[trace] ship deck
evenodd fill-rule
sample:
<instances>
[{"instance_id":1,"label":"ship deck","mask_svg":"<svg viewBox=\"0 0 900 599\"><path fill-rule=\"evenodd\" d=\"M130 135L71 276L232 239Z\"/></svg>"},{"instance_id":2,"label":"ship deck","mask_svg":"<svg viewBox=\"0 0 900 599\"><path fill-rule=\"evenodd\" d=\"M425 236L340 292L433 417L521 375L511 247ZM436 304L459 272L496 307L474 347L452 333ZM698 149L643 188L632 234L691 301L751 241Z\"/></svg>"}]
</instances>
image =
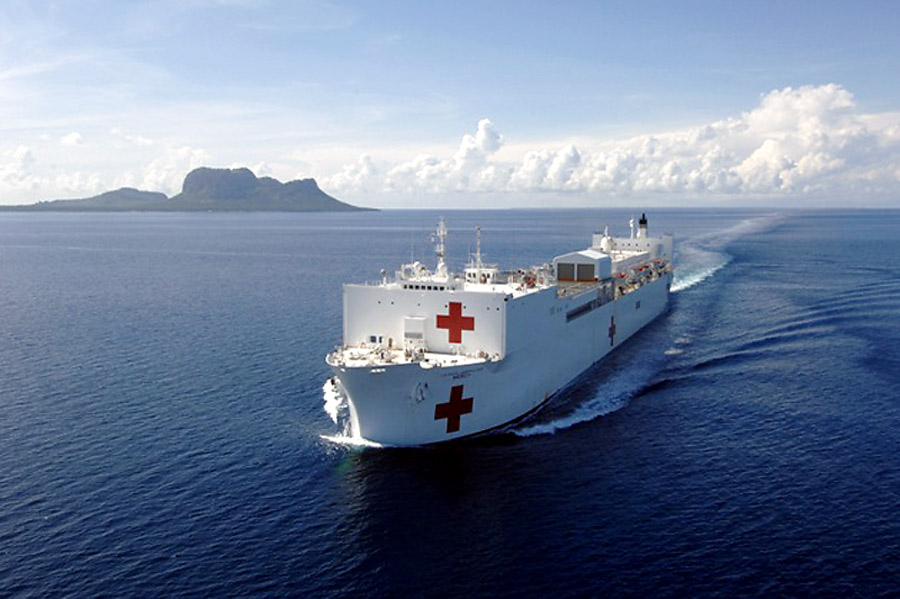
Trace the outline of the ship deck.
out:
<instances>
[{"instance_id":1,"label":"ship deck","mask_svg":"<svg viewBox=\"0 0 900 599\"><path fill-rule=\"evenodd\" d=\"M575 297L587 292L593 291L601 286L601 282L594 281L584 282L564 282L560 281L557 285L557 295L560 297Z\"/></svg>"},{"instance_id":2,"label":"ship deck","mask_svg":"<svg viewBox=\"0 0 900 599\"><path fill-rule=\"evenodd\" d=\"M418 292L446 292L461 291L491 294L507 295L516 298L530 294L551 287L550 283L528 284L524 282L496 283L474 283L460 280L451 285L440 285L429 279L412 279L399 282L394 281L386 282L370 282L359 285L382 287L388 289L393 289Z\"/></svg>"},{"instance_id":3,"label":"ship deck","mask_svg":"<svg viewBox=\"0 0 900 599\"><path fill-rule=\"evenodd\" d=\"M383 368L400 365L417 364L424 369L470 365L499 360L499 356L452 354L429 352L412 353L399 349L389 349L381 347L370 348L360 347L345 347L336 350L327 356L326 361L331 366L350 368Z\"/></svg>"}]
</instances>

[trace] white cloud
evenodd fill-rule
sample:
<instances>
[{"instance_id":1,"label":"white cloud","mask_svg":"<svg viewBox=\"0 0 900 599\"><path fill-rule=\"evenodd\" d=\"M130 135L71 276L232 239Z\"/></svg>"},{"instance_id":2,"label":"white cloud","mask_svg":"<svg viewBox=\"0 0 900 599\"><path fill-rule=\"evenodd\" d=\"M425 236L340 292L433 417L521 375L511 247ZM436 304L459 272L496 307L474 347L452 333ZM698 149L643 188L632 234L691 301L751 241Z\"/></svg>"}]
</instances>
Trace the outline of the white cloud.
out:
<instances>
[{"instance_id":1,"label":"white cloud","mask_svg":"<svg viewBox=\"0 0 900 599\"><path fill-rule=\"evenodd\" d=\"M57 191L58 198L80 198L95 195L108 190L104 188L102 178L99 173L87 173L79 171L59 174L52 178L52 181L47 182Z\"/></svg>"},{"instance_id":2,"label":"white cloud","mask_svg":"<svg viewBox=\"0 0 900 599\"><path fill-rule=\"evenodd\" d=\"M837 84L778 89L762 96L757 107L738 116L689 129L609 142L597 141L581 149L572 144L529 151L511 160L499 161L495 155L505 141L489 120L482 118L474 135L466 135L452 156L422 155L404 163L379 163L369 155L322 181L334 193L385 192L440 194L451 192L558 191L625 195L653 192L688 195L792 194L900 191L900 114L867 115L860 112L851 93Z\"/></svg>"},{"instance_id":3,"label":"white cloud","mask_svg":"<svg viewBox=\"0 0 900 599\"><path fill-rule=\"evenodd\" d=\"M177 194L181 191L183 181L187 173L196 168L209 165L211 156L206 150L185 146L175 148L168 148L162 154L151 161L143 170L140 178L135 180L135 185L140 189L152 191L160 191L170 196Z\"/></svg>"},{"instance_id":4,"label":"white cloud","mask_svg":"<svg viewBox=\"0 0 900 599\"><path fill-rule=\"evenodd\" d=\"M519 190L569 189L578 187L578 182L572 177L582 161L582 155L571 143L556 151L550 150L531 151L525 154L521 162L513 167L509 183L509 188Z\"/></svg>"},{"instance_id":5,"label":"white cloud","mask_svg":"<svg viewBox=\"0 0 900 599\"><path fill-rule=\"evenodd\" d=\"M323 184L329 188L342 189L352 189L357 191L368 192L377 191L381 184L380 171L371 156L364 153L355 163L344 166L340 172L324 180Z\"/></svg>"},{"instance_id":6,"label":"white cloud","mask_svg":"<svg viewBox=\"0 0 900 599\"><path fill-rule=\"evenodd\" d=\"M150 146L154 144L152 139L139 135L130 134L119 128L114 128L110 130L110 134L136 146Z\"/></svg>"},{"instance_id":7,"label":"white cloud","mask_svg":"<svg viewBox=\"0 0 900 599\"><path fill-rule=\"evenodd\" d=\"M272 166L266 161L261 161L249 167L252 172L258 177L271 177L273 174ZM246 166L242 164L234 164L229 168L240 168Z\"/></svg>"},{"instance_id":8,"label":"white cloud","mask_svg":"<svg viewBox=\"0 0 900 599\"><path fill-rule=\"evenodd\" d=\"M32 170L36 160L30 148L20 144L15 149L4 151L3 160L0 164L0 191L4 196L9 193L21 190L30 190L37 189L40 185L40 179Z\"/></svg>"},{"instance_id":9,"label":"white cloud","mask_svg":"<svg viewBox=\"0 0 900 599\"><path fill-rule=\"evenodd\" d=\"M424 153L410 161L380 169L369 155L364 155L354 164L345 166L339 173L323 179L323 185L334 190L419 192L420 191L438 193L449 191L491 190L504 185L508 177L508 168L490 161L491 155L496 153L503 145L503 138L488 119L482 119L478 124L475 135L464 135L456 152L450 158L442 159Z\"/></svg>"},{"instance_id":10,"label":"white cloud","mask_svg":"<svg viewBox=\"0 0 900 599\"><path fill-rule=\"evenodd\" d=\"M144 147L139 148L146 165L142 168L121 171L115 176L104 170L106 154L90 151L101 145L86 146L77 167L68 169L59 168L60 148L57 136L42 147L39 161L34 151L29 147L23 145L0 152L0 204L21 203L23 199L29 201L92 196L102 192L123 187L133 187L153 191L161 191L171 196L180 192L185 175L192 169L211 164L211 156L206 150L187 146L161 148L153 154L146 154ZM257 173L264 174L268 168L263 162L253 167Z\"/></svg>"},{"instance_id":11,"label":"white cloud","mask_svg":"<svg viewBox=\"0 0 900 599\"><path fill-rule=\"evenodd\" d=\"M59 143L64 146L75 147L84 145L84 141L82 135L79 133L74 131L62 137Z\"/></svg>"},{"instance_id":12,"label":"white cloud","mask_svg":"<svg viewBox=\"0 0 900 599\"><path fill-rule=\"evenodd\" d=\"M342 199L367 205L454 204L475 205L488 195L500 205L579 204L604 198L625 203L657 194L658 201L757 198L824 198L832 202L879 196L875 203L895 202L900 193L900 112L872 114L863 112L850 92L837 84L780 89L761 95L756 106L728 118L677 131L659 132L618 140L569 137L560 141L507 140L490 120L483 119L452 146L412 144L358 145L302 140L291 154L277 139L260 150L249 139L235 145L232 132L224 146L215 134L191 128L189 136L155 132L153 141L135 131L105 126L72 131L72 123L36 130L29 138L22 131L10 146L0 146L0 202L11 203L87 195L123 186L178 194L185 175L195 167L211 165L212 149L221 165L248 166L259 176L269 175L285 180L315 175L323 189ZM229 113L215 122L245 122ZM348 155L361 157L348 163ZM142 123L142 129L157 131Z\"/></svg>"},{"instance_id":13,"label":"white cloud","mask_svg":"<svg viewBox=\"0 0 900 599\"><path fill-rule=\"evenodd\" d=\"M104 190L102 178L99 173L90 173L79 171L61 173L39 172L39 162L30 148L22 145L3 153L3 160L0 164L0 197L14 196L23 193L37 193L44 189L52 189L55 195L53 199L64 197L81 197L98 193Z\"/></svg>"}]
</instances>

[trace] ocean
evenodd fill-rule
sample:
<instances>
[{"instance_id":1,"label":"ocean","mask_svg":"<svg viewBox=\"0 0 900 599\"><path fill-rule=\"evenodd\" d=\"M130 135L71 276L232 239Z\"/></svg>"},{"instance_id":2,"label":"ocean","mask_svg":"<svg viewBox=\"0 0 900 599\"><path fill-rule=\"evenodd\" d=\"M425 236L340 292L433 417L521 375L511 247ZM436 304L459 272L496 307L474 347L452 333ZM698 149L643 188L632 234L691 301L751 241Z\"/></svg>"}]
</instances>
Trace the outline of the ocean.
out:
<instances>
[{"instance_id":1,"label":"ocean","mask_svg":"<svg viewBox=\"0 0 900 599\"><path fill-rule=\"evenodd\" d=\"M428 237L441 213L418 211L336 214L0 214L0 597L29 597L894 597L900 583L900 211L702 210L650 210L650 231L675 233L677 269L670 311L582 376L532 419L508 430L456 445L406 449L355 447L324 409L325 354L341 341L341 283L374 280L412 257L434 263ZM482 227L485 259L506 267L529 266L588 244L591 233L608 223L613 234L627 231L627 210L447 211L449 264L459 268L474 248L474 227Z\"/></svg>"}]
</instances>

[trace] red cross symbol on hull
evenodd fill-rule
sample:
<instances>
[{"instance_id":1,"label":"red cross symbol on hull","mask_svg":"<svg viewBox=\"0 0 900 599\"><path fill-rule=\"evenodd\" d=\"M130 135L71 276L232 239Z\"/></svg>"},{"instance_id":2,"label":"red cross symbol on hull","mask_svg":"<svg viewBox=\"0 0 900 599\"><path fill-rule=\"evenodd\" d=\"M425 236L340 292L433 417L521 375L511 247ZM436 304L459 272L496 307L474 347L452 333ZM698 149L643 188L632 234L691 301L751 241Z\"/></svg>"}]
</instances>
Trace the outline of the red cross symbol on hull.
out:
<instances>
[{"instance_id":1,"label":"red cross symbol on hull","mask_svg":"<svg viewBox=\"0 0 900 599\"><path fill-rule=\"evenodd\" d=\"M436 315L437 321L436 327L440 329L449 329L449 343L462 343L462 330L475 331L475 317L462 316L462 304L459 302L449 302L449 315Z\"/></svg>"},{"instance_id":2,"label":"red cross symbol on hull","mask_svg":"<svg viewBox=\"0 0 900 599\"><path fill-rule=\"evenodd\" d=\"M609 328L609 332L610 346L613 346L615 341L616 327L615 322L615 318L613 315L611 318L611 323Z\"/></svg>"},{"instance_id":3,"label":"red cross symbol on hull","mask_svg":"<svg viewBox=\"0 0 900 599\"><path fill-rule=\"evenodd\" d=\"M447 420L446 432L451 433L458 432L460 428L461 415L473 412L473 398L463 398L464 385L452 386L449 402L435 405L435 420L446 418Z\"/></svg>"}]
</instances>

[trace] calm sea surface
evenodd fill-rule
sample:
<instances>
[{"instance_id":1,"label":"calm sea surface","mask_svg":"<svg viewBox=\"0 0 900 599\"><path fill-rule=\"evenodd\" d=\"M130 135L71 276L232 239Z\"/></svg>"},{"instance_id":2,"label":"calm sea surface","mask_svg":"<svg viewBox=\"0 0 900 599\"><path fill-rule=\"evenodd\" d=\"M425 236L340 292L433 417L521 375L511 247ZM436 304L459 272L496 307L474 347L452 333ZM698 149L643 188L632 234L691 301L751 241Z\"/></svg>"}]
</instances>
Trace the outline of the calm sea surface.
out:
<instances>
[{"instance_id":1,"label":"calm sea surface","mask_svg":"<svg viewBox=\"0 0 900 599\"><path fill-rule=\"evenodd\" d=\"M371 280L413 257L433 263L428 236L439 214L421 211L348 214L0 214L0 597L735 597L888 597L900 590L900 212L788 212L680 210L649 213L651 230L675 233L678 269L671 310L520 427L469 443L425 449L365 449L322 439L342 432L323 409L324 355L341 339L341 283ZM624 234L629 214L622 210L448 212L450 265L460 267L481 225L486 258L508 268L543 263L554 255L586 246L595 228Z\"/></svg>"}]
</instances>

